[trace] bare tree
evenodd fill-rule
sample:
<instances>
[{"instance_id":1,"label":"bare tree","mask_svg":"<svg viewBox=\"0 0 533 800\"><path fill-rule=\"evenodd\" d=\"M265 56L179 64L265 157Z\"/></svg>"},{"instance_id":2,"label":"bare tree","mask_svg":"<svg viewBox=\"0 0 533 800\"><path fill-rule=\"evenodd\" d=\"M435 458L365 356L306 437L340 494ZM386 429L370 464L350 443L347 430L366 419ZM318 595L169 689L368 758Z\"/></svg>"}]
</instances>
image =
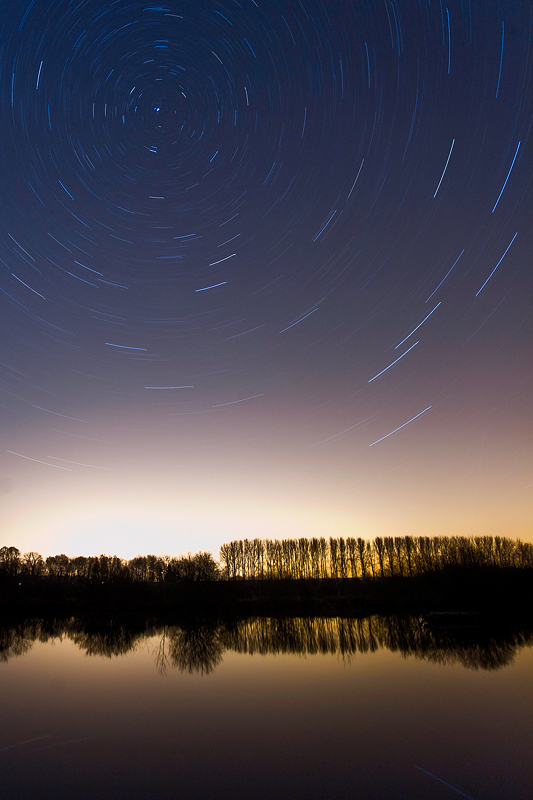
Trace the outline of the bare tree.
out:
<instances>
[{"instance_id":1,"label":"bare tree","mask_svg":"<svg viewBox=\"0 0 533 800\"><path fill-rule=\"evenodd\" d=\"M404 573L404 562L403 558L404 546L404 539L401 537L394 537L394 546L396 551L396 555L400 576L403 577Z\"/></svg>"},{"instance_id":2,"label":"bare tree","mask_svg":"<svg viewBox=\"0 0 533 800\"><path fill-rule=\"evenodd\" d=\"M413 560L412 562L414 547L414 542L412 536L405 536L404 539L404 545L406 556L409 574L412 578L413 572Z\"/></svg>"},{"instance_id":3,"label":"bare tree","mask_svg":"<svg viewBox=\"0 0 533 800\"><path fill-rule=\"evenodd\" d=\"M380 568L381 573L381 577L384 577L384 542L381 536L374 539L374 547L378 560Z\"/></svg>"},{"instance_id":4,"label":"bare tree","mask_svg":"<svg viewBox=\"0 0 533 800\"><path fill-rule=\"evenodd\" d=\"M264 578L265 558L265 550L263 541L259 538L255 538L252 543L254 551L254 557L256 565L257 575L261 580Z\"/></svg>"},{"instance_id":5,"label":"bare tree","mask_svg":"<svg viewBox=\"0 0 533 800\"><path fill-rule=\"evenodd\" d=\"M393 576L395 572L394 567L394 559L395 553L394 542L393 537L384 537L383 543L387 556L388 563L390 575Z\"/></svg>"},{"instance_id":6,"label":"bare tree","mask_svg":"<svg viewBox=\"0 0 533 800\"><path fill-rule=\"evenodd\" d=\"M11 546L3 546L0 550L0 572L4 575L12 578L17 576L20 568L21 554L18 548Z\"/></svg>"},{"instance_id":7,"label":"bare tree","mask_svg":"<svg viewBox=\"0 0 533 800\"><path fill-rule=\"evenodd\" d=\"M232 569L231 547L231 543L229 544L224 544L220 547L219 556L220 561L222 566L223 573L222 573L226 580L235 579L234 573Z\"/></svg>"},{"instance_id":8,"label":"bare tree","mask_svg":"<svg viewBox=\"0 0 533 800\"><path fill-rule=\"evenodd\" d=\"M346 542L347 556L350 567L351 577L356 578L357 576L357 546L355 538L351 537L347 537Z\"/></svg>"},{"instance_id":9,"label":"bare tree","mask_svg":"<svg viewBox=\"0 0 533 800\"><path fill-rule=\"evenodd\" d=\"M330 537L329 540L330 569L330 574L332 578L337 578L339 575L339 555L338 542L336 538Z\"/></svg>"},{"instance_id":10,"label":"bare tree","mask_svg":"<svg viewBox=\"0 0 533 800\"><path fill-rule=\"evenodd\" d=\"M367 555L366 542L362 538L358 537L356 541L357 551L358 554L362 577L365 578L367 573Z\"/></svg>"},{"instance_id":11,"label":"bare tree","mask_svg":"<svg viewBox=\"0 0 533 800\"><path fill-rule=\"evenodd\" d=\"M28 574L34 577L42 574L44 570L44 561L42 557L38 552L30 551L23 555L23 564Z\"/></svg>"},{"instance_id":12,"label":"bare tree","mask_svg":"<svg viewBox=\"0 0 533 800\"><path fill-rule=\"evenodd\" d=\"M346 543L344 537L339 537L338 542L338 563L340 575L343 579L347 577L347 564Z\"/></svg>"},{"instance_id":13,"label":"bare tree","mask_svg":"<svg viewBox=\"0 0 533 800\"><path fill-rule=\"evenodd\" d=\"M50 577L62 578L68 576L70 569L70 560L66 554L59 554L52 556L48 556L45 561L46 569Z\"/></svg>"},{"instance_id":14,"label":"bare tree","mask_svg":"<svg viewBox=\"0 0 533 800\"><path fill-rule=\"evenodd\" d=\"M369 564L372 573L372 577L375 578L374 551L371 542L366 542L367 563Z\"/></svg>"}]
</instances>

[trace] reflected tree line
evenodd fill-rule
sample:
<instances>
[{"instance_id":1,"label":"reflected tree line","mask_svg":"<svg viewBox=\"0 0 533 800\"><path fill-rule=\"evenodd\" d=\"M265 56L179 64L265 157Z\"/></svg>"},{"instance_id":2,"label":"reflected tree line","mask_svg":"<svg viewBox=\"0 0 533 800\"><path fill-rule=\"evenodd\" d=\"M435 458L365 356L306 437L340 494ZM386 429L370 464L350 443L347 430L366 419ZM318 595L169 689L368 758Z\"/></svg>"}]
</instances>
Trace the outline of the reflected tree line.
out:
<instances>
[{"instance_id":1,"label":"reflected tree line","mask_svg":"<svg viewBox=\"0 0 533 800\"><path fill-rule=\"evenodd\" d=\"M363 618L321 617L280 618L258 617L224 622L205 619L189 624L160 624L141 621L104 619L85 621L75 618L60 621L36 619L0 627L0 663L27 653L36 641L44 643L67 637L89 656L118 657L139 649L150 649L156 668L163 674L172 668L191 674L208 675L221 663L225 652L230 651L248 655L291 654L305 656L318 654L335 655L349 662L359 654L370 653L383 649L439 664L460 664L469 669L495 670L511 664L520 648L533 645L533 630L524 627L493 632L483 629L445 630L432 628L420 617L407 617L375 615Z\"/></svg>"},{"instance_id":2,"label":"reflected tree line","mask_svg":"<svg viewBox=\"0 0 533 800\"><path fill-rule=\"evenodd\" d=\"M65 553L44 558L39 553L31 551L23 554L15 547L0 547L0 579L37 578L76 579L91 583L142 583L186 581L242 580L382 578L388 576L411 577L452 568L533 568L533 544L499 536L483 536L473 537L451 536L419 537L406 536L402 537L377 537L371 541L352 537L321 537L290 539L253 539L235 540L221 546L218 563L209 551L175 557L166 555L140 555L128 560L109 555L68 557Z\"/></svg>"}]
</instances>

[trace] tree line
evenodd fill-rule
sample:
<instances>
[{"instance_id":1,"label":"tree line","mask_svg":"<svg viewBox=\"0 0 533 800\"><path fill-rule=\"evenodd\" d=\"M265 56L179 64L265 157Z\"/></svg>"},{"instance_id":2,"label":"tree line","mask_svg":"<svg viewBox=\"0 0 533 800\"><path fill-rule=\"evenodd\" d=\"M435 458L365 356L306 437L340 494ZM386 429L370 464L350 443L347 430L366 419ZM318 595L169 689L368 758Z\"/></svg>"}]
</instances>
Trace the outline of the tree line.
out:
<instances>
[{"instance_id":1,"label":"tree line","mask_svg":"<svg viewBox=\"0 0 533 800\"><path fill-rule=\"evenodd\" d=\"M381 578L389 576L411 577L452 568L533 568L533 544L498 536L378 537L371 541L352 537L321 537L290 539L253 539L235 540L221 546L218 563L208 551L174 557L166 555L138 555L129 560L110 555L69 557L64 554L44 557L33 551L22 554L16 547L0 547L0 579L47 578L62 580L77 580L93 583L146 583L182 581Z\"/></svg>"},{"instance_id":2,"label":"tree line","mask_svg":"<svg viewBox=\"0 0 533 800\"><path fill-rule=\"evenodd\" d=\"M486 567L533 568L533 544L498 536L461 537L427 536L378 537L371 541L352 537L308 538L273 540L268 539L236 540L220 547L220 568L222 576L227 580L266 579L382 578L388 576L411 577L452 567L475 568Z\"/></svg>"},{"instance_id":3,"label":"tree line","mask_svg":"<svg viewBox=\"0 0 533 800\"><path fill-rule=\"evenodd\" d=\"M68 557L64 553L43 558L38 552L31 551L23 554L15 547L1 547L0 552L0 579L48 578L62 580L77 580L93 583L151 583L165 581L207 581L218 580L220 576L219 566L210 552L202 552L192 555L173 557L165 555L138 555L129 560L109 555Z\"/></svg>"}]
</instances>

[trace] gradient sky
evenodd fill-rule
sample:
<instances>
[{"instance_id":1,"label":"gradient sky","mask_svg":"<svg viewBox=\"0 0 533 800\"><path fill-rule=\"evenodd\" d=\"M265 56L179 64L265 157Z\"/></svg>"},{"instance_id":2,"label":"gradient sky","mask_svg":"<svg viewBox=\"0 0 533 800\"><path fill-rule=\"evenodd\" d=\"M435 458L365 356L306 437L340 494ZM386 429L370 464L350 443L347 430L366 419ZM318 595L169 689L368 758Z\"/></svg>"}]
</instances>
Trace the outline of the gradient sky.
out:
<instances>
[{"instance_id":1,"label":"gradient sky","mask_svg":"<svg viewBox=\"0 0 533 800\"><path fill-rule=\"evenodd\" d=\"M173 0L159 7L132 1L11 0L0 23L0 197L0 362L0 474L2 543L47 554L217 552L222 541L248 536L499 534L533 540L532 370L533 234L532 214L533 10L523 0L375 0L267 0Z\"/></svg>"}]
</instances>

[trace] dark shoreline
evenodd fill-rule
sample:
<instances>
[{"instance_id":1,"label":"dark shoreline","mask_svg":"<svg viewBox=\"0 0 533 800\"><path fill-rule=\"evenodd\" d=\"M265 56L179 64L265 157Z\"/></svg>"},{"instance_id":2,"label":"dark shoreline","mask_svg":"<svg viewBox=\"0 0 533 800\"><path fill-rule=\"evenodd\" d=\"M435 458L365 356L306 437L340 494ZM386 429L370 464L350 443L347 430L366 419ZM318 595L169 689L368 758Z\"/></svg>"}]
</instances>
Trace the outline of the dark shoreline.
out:
<instances>
[{"instance_id":1,"label":"dark shoreline","mask_svg":"<svg viewBox=\"0 0 533 800\"><path fill-rule=\"evenodd\" d=\"M186 615L247 615L290 616L313 615L361 616L377 613L427 613L433 611L470 611L492 617L509 616L527 619L533 618L533 570L494 568L473 569L459 568L411 577L387 577L380 579L314 579L158 582L152 583L89 583L80 580L51 578L27 579L0 584L0 616L45 614L64 615L95 612L176 613Z\"/></svg>"}]
</instances>

